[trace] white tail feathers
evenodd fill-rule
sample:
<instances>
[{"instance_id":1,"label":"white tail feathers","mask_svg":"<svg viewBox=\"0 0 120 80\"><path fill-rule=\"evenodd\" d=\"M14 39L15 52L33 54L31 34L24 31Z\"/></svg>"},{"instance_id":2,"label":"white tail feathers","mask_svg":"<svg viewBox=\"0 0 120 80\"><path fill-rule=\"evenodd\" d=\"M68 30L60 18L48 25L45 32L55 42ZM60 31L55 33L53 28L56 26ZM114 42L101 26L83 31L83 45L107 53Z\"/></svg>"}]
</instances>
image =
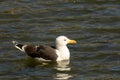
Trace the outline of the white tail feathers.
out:
<instances>
[{"instance_id":1,"label":"white tail feathers","mask_svg":"<svg viewBox=\"0 0 120 80\"><path fill-rule=\"evenodd\" d=\"M12 42L15 46L15 48L19 49L21 51L25 52L24 48L25 48L26 45L23 45L19 43L16 41L12 41Z\"/></svg>"}]
</instances>

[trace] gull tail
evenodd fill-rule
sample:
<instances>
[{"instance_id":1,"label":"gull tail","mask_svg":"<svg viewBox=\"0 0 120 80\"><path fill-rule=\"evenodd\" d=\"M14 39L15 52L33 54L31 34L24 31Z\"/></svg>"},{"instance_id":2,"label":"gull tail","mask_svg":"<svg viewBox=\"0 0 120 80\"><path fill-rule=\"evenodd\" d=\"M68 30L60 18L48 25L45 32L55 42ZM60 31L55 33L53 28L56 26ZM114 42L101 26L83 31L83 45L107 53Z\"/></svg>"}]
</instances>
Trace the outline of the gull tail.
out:
<instances>
[{"instance_id":1,"label":"gull tail","mask_svg":"<svg viewBox=\"0 0 120 80\"><path fill-rule=\"evenodd\" d=\"M25 52L24 47L26 46L22 44L21 44L16 41L12 41L13 45L14 43L15 48L19 49L20 51Z\"/></svg>"}]
</instances>

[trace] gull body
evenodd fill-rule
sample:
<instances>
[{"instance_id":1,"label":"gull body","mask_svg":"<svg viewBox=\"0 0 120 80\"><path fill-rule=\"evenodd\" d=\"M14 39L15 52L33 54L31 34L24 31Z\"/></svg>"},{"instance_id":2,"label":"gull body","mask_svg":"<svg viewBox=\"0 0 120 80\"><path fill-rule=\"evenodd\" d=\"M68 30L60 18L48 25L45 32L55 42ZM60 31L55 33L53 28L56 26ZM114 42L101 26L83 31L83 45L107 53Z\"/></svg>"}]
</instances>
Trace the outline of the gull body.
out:
<instances>
[{"instance_id":1,"label":"gull body","mask_svg":"<svg viewBox=\"0 0 120 80\"><path fill-rule=\"evenodd\" d=\"M57 37L55 43L56 41L56 47L51 46L47 45L30 45L26 44L24 45L19 43L15 41L12 42L15 44L15 47L23 52L27 53L30 57L40 59L49 60L56 61L69 60L70 58L70 52L67 46L67 44L71 43L69 44L74 44L77 42L74 40L72 40L68 38L65 36L59 36Z\"/></svg>"}]
</instances>

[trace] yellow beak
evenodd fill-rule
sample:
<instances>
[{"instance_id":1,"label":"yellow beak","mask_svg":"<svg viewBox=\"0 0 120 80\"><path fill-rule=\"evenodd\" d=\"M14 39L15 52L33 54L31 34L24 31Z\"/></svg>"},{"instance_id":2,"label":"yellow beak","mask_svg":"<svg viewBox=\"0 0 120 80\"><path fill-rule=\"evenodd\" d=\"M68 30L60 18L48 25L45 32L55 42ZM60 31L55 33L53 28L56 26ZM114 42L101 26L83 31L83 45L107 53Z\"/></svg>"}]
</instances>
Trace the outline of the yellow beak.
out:
<instances>
[{"instance_id":1,"label":"yellow beak","mask_svg":"<svg viewBox=\"0 0 120 80\"><path fill-rule=\"evenodd\" d=\"M75 44L78 43L74 40L70 40L69 43L71 44Z\"/></svg>"}]
</instances>

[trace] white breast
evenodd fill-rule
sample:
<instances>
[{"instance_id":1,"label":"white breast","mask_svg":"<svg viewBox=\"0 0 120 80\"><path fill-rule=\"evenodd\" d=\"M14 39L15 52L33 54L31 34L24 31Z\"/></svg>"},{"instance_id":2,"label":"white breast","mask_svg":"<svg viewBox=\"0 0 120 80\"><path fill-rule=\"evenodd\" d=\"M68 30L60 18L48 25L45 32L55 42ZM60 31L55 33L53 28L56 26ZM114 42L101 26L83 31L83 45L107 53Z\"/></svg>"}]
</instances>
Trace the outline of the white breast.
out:
<instances>
[{"instance_id":1,"label":"white breast","mask_svg":"<svg viewBox=\"0 0 120 80\"><path fill-rule=\"evenodd\" d=\"M70 53L67 47L62 48L64 47L57 49L56 48L56 53L58 56L57 61L66 60L68 60L70 57Z\"/></svg>"}]
</instances>

